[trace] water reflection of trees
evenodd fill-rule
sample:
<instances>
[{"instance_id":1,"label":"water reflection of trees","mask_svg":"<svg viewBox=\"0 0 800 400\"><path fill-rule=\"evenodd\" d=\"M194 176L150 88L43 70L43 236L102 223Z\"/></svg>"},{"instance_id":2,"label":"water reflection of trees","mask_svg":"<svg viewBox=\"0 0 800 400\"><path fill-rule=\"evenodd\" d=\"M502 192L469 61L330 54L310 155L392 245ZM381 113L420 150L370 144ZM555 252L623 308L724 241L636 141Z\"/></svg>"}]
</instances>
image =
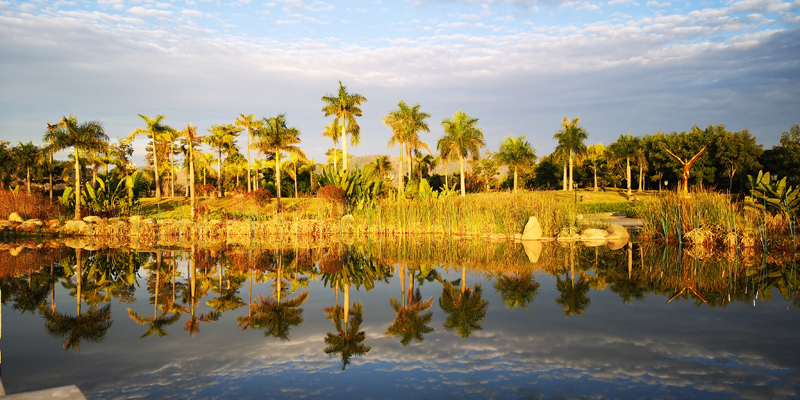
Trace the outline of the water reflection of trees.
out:
<instances>
[{"instance_id":1,"label":"water reflection of trees","mask_svg":"<svg viewBox=\"0 0 800 400\"><path fill-rule=\"evenodd\" d=\"M237 313L237 323L244 329L260 329L268 336L288 340L291 330L303 323L303 304L307 301L309 284L319 279L323 286L334 291L335 305L325 310L337 330L326 337L329 354L340 355L345 368L351 357L365 354L370 348L364 344L360 329L365 305L351 300L352 291L370 290L392 278L400 281L400 292L388 300L396 318L386 327L385 335L398 338L403 345L421 341L435 328L431 327L433 297L423 298L420 286L432 283L442 284L438 308L445 313L445 329L466 338L480 328L488 307L480 283L468 286L467 275L489 279L507 308L527 309L541 288L537 274L553 274L558 295L554 300L567 316L586 314L594 292L608 290L625 302L634 303L652 295L662 297L664 302L691 302L698 306L723 307L732 302L770 301L775 295L800 308L800 273L794 254L759 254L751 252L711 252L696 248L664 247L653 243L629 244L617 250L574 243L545 244L533 259L520 244L410 237L402 240L367 240L311 248L209 247L138 249L75 249L62 246L28 244L0 248L0 286L3 302L19 313L36 313L43 316L47 332L63 341L65 348L79 349L80 343L101 341L111 328L111 302L140 305L128 307L128 317L147 328L142 336L165 336L182 318L189 337L199 334L202 324L220 320L223 313ZM76 313L66 312L66 304L56 305L55 290L66 290L75 301ZM253 285L269 284L269 295L253 297ZM138 287L146 288L148 311L135 296ZM460 272L461 278L449 281L451 267Z\"/></svg>"}]
</instances>

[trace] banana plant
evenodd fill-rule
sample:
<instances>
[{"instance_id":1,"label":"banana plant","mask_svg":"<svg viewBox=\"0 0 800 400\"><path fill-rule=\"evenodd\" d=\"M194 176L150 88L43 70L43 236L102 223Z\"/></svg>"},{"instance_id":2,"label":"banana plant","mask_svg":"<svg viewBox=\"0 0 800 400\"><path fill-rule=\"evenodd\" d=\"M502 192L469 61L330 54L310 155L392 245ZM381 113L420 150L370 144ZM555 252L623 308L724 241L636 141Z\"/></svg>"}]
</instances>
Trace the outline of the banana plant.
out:
<instances>
[{"instance_id":1,"label":"banana plant","mask_svg":"<svg viewBox=\"0 0 800 400\"><path fill-rule=\"evenodd\" d=\"M765 208L770 211L778 213L789 219L800 215L800 186L793 187L786 184L787 178L785 177L773 183L769 172L759 171L758 177L748 175L748 179L751 190L751 195L746 197L745 202L749 208L763 211Z\"/></svg>"},{"instance_id":2,"label":"banana plant","mask_svg":"<svg viewBox=\"0 0 800 400\"><path fill-rule=\"evenodd\" d=\"M112 214L126 214L137 205L140 195L140 185L138 184L143 178L141 171L137 171L117 181L110 178L104 180L98 177L96 180L96 188L87 182L81 194L82 201L95 213L111 215Z\"/></svg>"},{"instance_id":3,"label":"banana plant","mask_svg":"<svg viewBox=\"0 0 800 400\"><path fill-rule=\"evenodd\" d=\"M339 187L344 193L350 209L363 209L372 205L385 190L384 181L359 169L341 170L337 172L332 168L323 168L320 182L322 186L331 185Z\"/></svg>"}]
</instances>

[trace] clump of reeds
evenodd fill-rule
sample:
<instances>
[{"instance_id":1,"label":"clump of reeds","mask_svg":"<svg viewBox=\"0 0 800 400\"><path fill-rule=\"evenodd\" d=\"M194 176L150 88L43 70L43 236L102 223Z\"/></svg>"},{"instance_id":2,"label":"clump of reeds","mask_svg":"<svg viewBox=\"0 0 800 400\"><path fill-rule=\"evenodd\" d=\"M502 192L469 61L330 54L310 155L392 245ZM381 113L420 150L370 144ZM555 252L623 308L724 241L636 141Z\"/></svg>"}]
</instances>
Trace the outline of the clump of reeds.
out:
<instances>
[{"instance_id":1,"label":"clump of reeds","mask_svg":"<svg viewBox=\"0 0 800 400\"><path fill-rule=\"evenodd\" d=\"M60 218L63 214L63 210L56 200L52 202L42 194L34 192L29 194L22 189L18 189L14 191L8 190L0 190L0 218L7 219L11 213L16 213L25 219L34 218L43 220Z\"/></svg>"},{"instance_id":2,"label":"clump of reeds","mask_svg":"<svg viewBox=\"0 0 800 400\"><path fill-rule=\"evenodd\" d=\"M354 212L356 225L354 231L390 234L439 234L478 235L486 233L503 233L507 235L521 233L530 216L535 216L539 219L544 235L553 237L564 227L574 226L576 222L577 208L574 203L561 200L551 193L504 193L476 194L463 197L453 197L445 199L409 199L380 201L376 206Z\"/></svg>"},{"instance_id":3,"label":"clump of reeds","mask_svg":"<svg viewBox=\"0 0 800 400\"><path fill-rule=\"evenodd\" d=\"M700 190L692 193L689 197L673 192L664 193L641 201L636 207L644 223L640 237L660 239L670 242L712 246L741 247L762 247L765 251L770 243L782 243L781 235L786 236L790 230L792 221L761 211L745 208L741 203L733 202L726 194Z\"/></svg>"}]
</instances>

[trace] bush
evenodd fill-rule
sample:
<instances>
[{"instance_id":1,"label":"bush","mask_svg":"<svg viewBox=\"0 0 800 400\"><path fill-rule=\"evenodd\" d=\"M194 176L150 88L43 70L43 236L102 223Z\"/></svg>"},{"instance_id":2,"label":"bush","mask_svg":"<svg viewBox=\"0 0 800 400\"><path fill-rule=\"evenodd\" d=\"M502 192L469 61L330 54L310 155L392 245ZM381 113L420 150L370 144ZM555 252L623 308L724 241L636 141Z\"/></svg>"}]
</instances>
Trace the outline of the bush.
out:
<instances>
[{"instance_id":1,"label":"bush","mask_svg":"<svg viewBox=\"0 0 800 400\"><path fill-rule=\"evenodd\" d=\"M7 190L0 191L0 218L7 219L10 214L14 212L18 213L23 219L36 218L44 220L57 218L62 215L64 211L57 202L50 203L49 199L41 194L37 193L33 193L30 195L18 189L13 191Z\"/></svg>"},{"instance_id":2,"label":"bush","mask_svg":"<svg viewBox=\"0 0 800 400\"><path fill-rule=\"evenodd\" d=\"M248 192L246 196L253 201L262 206L269 203L272 200L273 196L272 192L268 189L264 188L260 188L249 193Z\"/></svg>"},{"instance_id":3,"label":"bush","mask_svg":"<svg viewBox=\"0 0 800 400\"><path fill-rule=\"evenodd\" d=\"M339 204L343 204L345 200L345 195L343 190L337 186L332 185L328 185L321 188L317 190L317 197L322 199L330 203Z\"/></svg>"},{"instance_id":4,"label":"bush","mask_svg":"<svg viewBox=\"0 0 800 400\"><path fill-rule=\"evenodd\" d=\"M197 196L207 196L212 193L216 193L216 187L210 184L203 185L201 184L199 185L195 185L195 192Z\"/></svg>"}]
</instances>

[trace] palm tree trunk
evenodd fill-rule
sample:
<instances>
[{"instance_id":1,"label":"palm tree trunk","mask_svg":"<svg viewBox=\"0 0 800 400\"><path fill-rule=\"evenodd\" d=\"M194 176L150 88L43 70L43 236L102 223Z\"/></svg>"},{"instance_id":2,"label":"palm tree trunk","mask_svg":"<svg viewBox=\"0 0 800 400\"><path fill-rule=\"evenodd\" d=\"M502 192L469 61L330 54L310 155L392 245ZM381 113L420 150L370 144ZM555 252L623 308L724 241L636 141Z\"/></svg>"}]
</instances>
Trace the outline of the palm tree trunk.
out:
<instances>
[{"instance_id":1,"label":"palm tree trunk","mask_svg":"<svg viewBox=\"0 0 800 400\"><path fill-rule=\"evenodd\" d=\"M349 321L349 305L350 286L351 285L347 284L344 289L344 314L345 332L347 332L347 325Z\"/></svg>"},{"instance_id":2,"label":"palm tree trunk","mask_svg":"<svg viewBox=\"0 0 800 400\"><path fill-rule=\"evenodd\" d=\"M338 173L337 145L337 141L335 138L333 141L334 147L333 146L334 165L334 171Z\"/></svg>"},{"instance_id":3,"label":"palm tree trunk","mask_svg":"<svg viewBox=\"0 0 800 400\"><path fill-rule=\"evenodd\" d=\"M568 180L567 171L567 158L565 157L563 161L563 180L562 178L563 186L562 191L567 191L567 178Z\"/></svg>"},{"instance_id":4,"label":"palm tree trunk","mask_svg":"<svg viewBox=\"0 0 800 400\"><path fill-rule=\"evenodd\" d=\"M157 150L157 146L156 135L154 131L152 135L153 147L153 155L154 169L155 193L156 201L160 202L162 199L160 186L160 182L158 169Z\"/></svg>"},{"instance_id":5,"label":"palm tree trunk","mask_svg":"<svg viewBox=\"0 0 800 400\"><path fill-rule=\"evenodd\" d=\"M170 193L171 193L170 197L175 197L174 187L175 187L174 161L174 153L173 144L171 141L170 146L170 176L171 180L170 185Z\"/></svg>"},{"instance_id":6,"label":"palm tree trunk","mask_svg":"<svg viewBox=\"0 0 800 400\"><path fill-rule=\"evenodd\" d=\"M731 170L729 182L729 195L732 190L732 183L733 177L736 171L735 167L734 169Z\"/></svg>"},{"instance_id":7,"label":"palm tree trunk","mask_svg":"<svg viewBox=\"0 0 800 400\"><path fill-rule=\"evenodd\" d=\"M276 179L275 177L276 182L277 202L278 211L282 211L281 196L280 170L280 151L276 149L275 169Z\"/></svg>"},{"instance_id":8,"label":"palm tree trunk","mask_svg":"<svg viewBox=\"0 0 800 400\"><path fill-rule=\"evenodd\" d=\"M517 191L517 183L518 177L517 168L515 165L514 170L514 193L518 192Z\"/></svg>"},{"instance_id":9,"label":"palm tree trunk","mask_svg":"<svg viewBox=\"0 0 800 400\"><path fill-rule=\"evenodd\" d=\"M52 171L49 175L49 193L50 201L52 204L53 196L53 178Z\"/></svg>"},{"instance_id":10,"label":"palm tree trunk","mask_svg":"<svg viewBox=\"0 0 800 400\"><path fill-rule=\"evenodd\" d=\"M460 169L460 188L462 197L465 197L465 185L464 164L464 160L463 156L459 153Z\"/></svg>"},{"instance_id":11,"label":"palm tree trunk","mask_svg":"<svg viewBox=\"0 0 800 400\"><path fill-rule=\"evenodd\" d=\"M313 175L315 167L312 162L311 168L309 172L310 180L310 191L312 195L314 194Z\"/></svg>"},{"instance_id":12,"label":"palm tree trunk","mask_svg":"<svg viewBox=\"0 0 800 400\"><path fill-rule=\"evenodd\" d=\"M343 116L341 126L341 133L343 152L343 169L346 170L348 169L348 162L347 145L345 125L345 119Z\"/></svg>"},{"instance_id":13,"label":"palm tree trunk","mask_svg":"<svg viewBox=\"0 0 800 400\"><path fill-rule=\"evenodd\" d=\"M218 180L217 184L218 188L218 197L223 197L222 186L223 173L222 168L221 146L219 146L218 149Z\"/></svg>"},{"instance_id":14,"label":"palm tree trunk","mask_svg":"<svg viewBox=\"0 0 800 400\"><path fill-rule=\"evenodd\" d=\"M248 163L247 172L247 188L248 192L252 192L251 175L251 166L250 143L250 130L248 127L247 132L247 159Z\"/></svg>"},{"instance_id":15,"label":"palm tree trunk","mask_svg":"<svg viewBox=\"0 0 800 400\"><path fill-rule=\"evenodd\" d=\"M449 188L448 181L448 160L444 159L446 160L443 160L445 169L445 186Z\"/></svg>"},{"instance_id":16,"label":"palm tree trunk","mask_svg":"<svg viewBox=\"0 0 800 400\"><path fill-rule=\"evenodd\" d=\"M464 266L462 266L462 271L461 288L461 292L464 293L466 292L466 287L467 289L466 282L466 271Z\"/></svg>"},{"instance_id":17,"label":"palm tree trunk","mask_svg":"<svg viewBox=\"0 0 800 400\"><path fill-rule=\"evenodd\" d=\"M401 159L399 167L398 185L399 189L400 197L403 198L404 196L404 190L405 186L404 181L404 172L403 167L404 169L405 158L404 147L403 143L400 143L400 147Z\"/></svg>"},{"instance_id":18,"label":"palm tree trunk","mask_svg":"<svg viewBox=\"0 0 800 400\"><path fill-rule=\"evenodd\" d=\"M27 167L27 176L26 180L27 188L27 194L30 195L31 193L30 173L30 167Z\"/></svg>"},{"instance_id":19,"label":"palm tree trunk","mask_svg":"<svg viewBox=\"0 0 800 400\"><path fill-rule=\"evenodd\" d=\"M82 275L81 266L82 268L81 251L80 247L75 249L76 255L76 272L77 270L76 277L76 288L77 310L77 316L80 316L81 310L81 299L82 279Z\"/></svg>"},{"instance_id":20,"label":"palm tree trunk","mask_svg":"<svg viewBox=\"0 0 800 400\"><path fill-rule=\"evenodd\" d=\"M572 151L570 151L569 160L569 190L572 191L574 190L573 171L573 158Z\"/></svg>"},{"instance_id":21,"label":"palm tree trunk","mask_svg":"<svg viewBox=\"0 0 800 400\"><path fill-rule=\"evenodd\" d=\"M75 216L74 220L80 220L81 216L80 205L80 194L81 190L80 185L80 174L79 155L79 151L77 147L75 147Z\"/></svg>"},{"instance_id":22,"label":"palm tree trunk","mask_svg":"<svg viewBox=\"0 0 800 400\"><path fill-rule=\"evenodd\" d=\"M297 171L297 162L299 162L299 159L296 163L295 161L294 168L295 174L294 183L295 194L294 196L296 200L298 197L298 189L297 182L298 178Z\"/></svg>"},{"instance_id":23,"label":"palm tree trunk","mask_svg":"<svg viewBox=\"0 0 800 400\"><path fill-rule=\"evenodd\" d=\"M400 275L401 283L402 305L405 309L406 305L406 297L405 286L406 288L405 282L406 278L405 269L405 265L401 263L398 267L399 270L398 275Z\"/></svg>"},{"instance_id":24,"label":"palm tree trunk","mask_svg":"<svg viewBox=\"0 0 800 400\"><path fill-rule=\"evenodd\" d=\"M626 158L626 163L627 191L628 197L632 194L631 190L632 184L631 179L632 181L630 164L630 160L627 156Z\"/></svg>"},{"instance_id":25,"label":"palm tree trunk","mask_svg":"<svg viewBox=\"0 0 800 400\"><path fill-rule=\"evenodd\" d=\"M597 180L597 167L595 166L593 167L594 173L594 191L596 192L598 191Z\"/></svg>"}]
</instances>

